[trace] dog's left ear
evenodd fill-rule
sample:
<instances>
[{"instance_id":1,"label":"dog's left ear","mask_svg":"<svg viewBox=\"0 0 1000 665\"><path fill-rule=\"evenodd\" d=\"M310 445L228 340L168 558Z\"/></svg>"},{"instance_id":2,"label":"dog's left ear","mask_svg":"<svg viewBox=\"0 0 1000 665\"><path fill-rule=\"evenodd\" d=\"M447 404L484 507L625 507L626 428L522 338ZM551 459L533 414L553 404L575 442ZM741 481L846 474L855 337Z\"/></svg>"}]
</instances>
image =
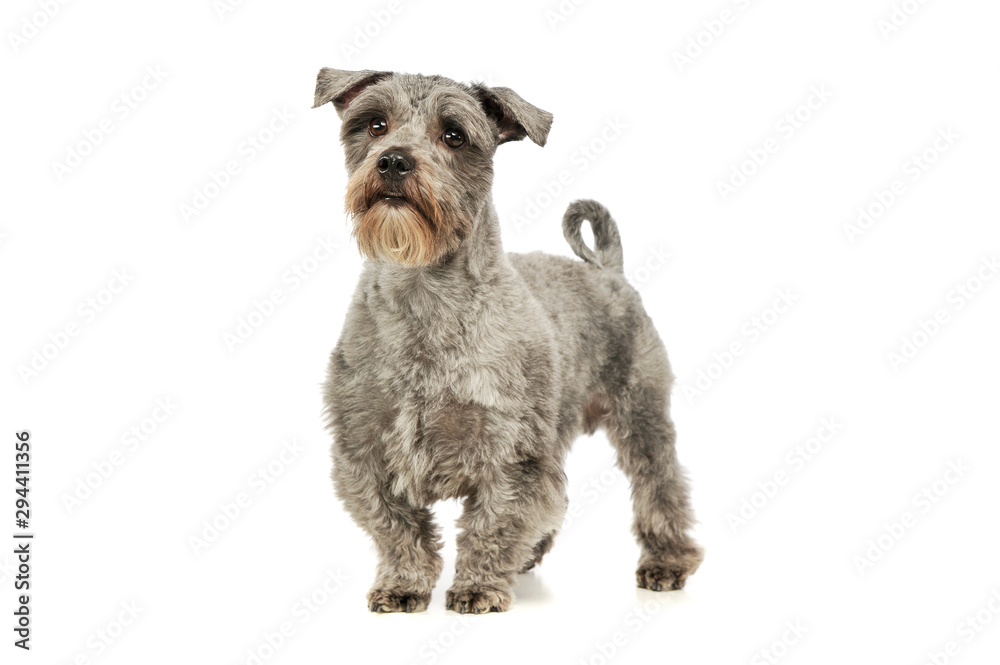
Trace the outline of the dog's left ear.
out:
<instances>
[{"instance_id":1,"label":"dog's left ear","mask_svg":"<svg viewBox=\"0 0 1000 665\"><path fill-rule=\"evenodd\" d=\"M479 100L485 112L494 122L498 129L499 143L523 139L526 136L539 146L544 146L553 120L553 115L527 102L511 89L503 87L490 88L482 84L473 84L472 89L473 93Z\"/></svg>"},{"instance_id":2,"label":"dog's left ear","mask_svg":"<svg viewBox=\"0 0 1000 665\"><path fill-rule=\"evenodd\" d=\"M339 115L342 115L350 103L367 87L390 76L392 72L383 72L371 70L351 71L340 70L329 68L323 68L318 72L314 100L314 108L332 101Z\"/></svg>"}]
</instances>

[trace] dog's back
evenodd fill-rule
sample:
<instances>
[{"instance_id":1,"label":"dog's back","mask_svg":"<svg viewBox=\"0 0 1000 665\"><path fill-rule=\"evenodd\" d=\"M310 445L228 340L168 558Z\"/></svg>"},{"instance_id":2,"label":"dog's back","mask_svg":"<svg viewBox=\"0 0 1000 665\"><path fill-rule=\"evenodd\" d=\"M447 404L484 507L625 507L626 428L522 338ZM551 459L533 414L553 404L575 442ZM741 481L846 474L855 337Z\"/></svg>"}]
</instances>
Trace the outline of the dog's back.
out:
<instances>
[{"instance_id":1,"label":"dog's back","mask_svg":"<svg viewBox=\"0 0 1000 665\"><path fill-rule=\"evenodd\" d=\"M537 252L525 254L507 253L511 263L535 298L549 316L555 332L557 345L563 358L563 386L579 386L580 394L567 408L578 409L581 401L584 405L583 430L590 432L604 423L601 404L607 401L606 395L618 394L624 389L635 364L659 369L658 382L668 391L673 378L668 365L664 346L643 307L639 294L628 282L623 273L623 255L616 223L604 206L593 200L572 202L564 216L564 232L573 250L583 261ZM584 219L591 223L595 245L592 249L584 243L579 230Z\"/></svg>"}]
</instances>

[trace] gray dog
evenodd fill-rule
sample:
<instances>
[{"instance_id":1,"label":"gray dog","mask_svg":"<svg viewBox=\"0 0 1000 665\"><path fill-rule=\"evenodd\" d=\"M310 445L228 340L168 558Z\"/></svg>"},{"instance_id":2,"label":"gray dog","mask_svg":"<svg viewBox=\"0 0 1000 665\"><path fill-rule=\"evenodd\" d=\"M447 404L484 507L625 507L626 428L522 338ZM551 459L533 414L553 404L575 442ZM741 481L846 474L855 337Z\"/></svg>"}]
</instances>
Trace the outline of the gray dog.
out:
<instances>
[{"instance_id":1,"label":"gray dog","mask_svg":"<svg viewBox=\"0 0 1000 665\"><path fill-rule=\"evenodd\" d=\"M657 591L681 588L702 561L702 550L687 534L693 523L686 480L675 456L675 428L669 416L669 395L673 378L662 342L623 272L622 250L616 224L603 206L590 200L571 203L563 221L564 235L581 261L541 254L504 254L491 193L494 152L499 144L527 137L543 146L553 118L509 89L460 84L444 77L322 68L317 78L315 107L332 101L339 115L349 177L346 205L360 251L367 259L338 343L331 356L324 398L335 441L333 479L337 494L356 522L373 537L379 559L375 583L367 595L373 612L424 611L442 567L441 541L429 507L438 499L463 498L455 580L445 599L448 610L476 613L509 609L515 575L534 567L550 549L568 506L563 460L577 435L604 427L617 452L617 462L631 479L635 534L642 548L636 577L640 587ZM595 248L589 248L579 234L584 219L592 225Z\"/></svg>"}]
</instances>

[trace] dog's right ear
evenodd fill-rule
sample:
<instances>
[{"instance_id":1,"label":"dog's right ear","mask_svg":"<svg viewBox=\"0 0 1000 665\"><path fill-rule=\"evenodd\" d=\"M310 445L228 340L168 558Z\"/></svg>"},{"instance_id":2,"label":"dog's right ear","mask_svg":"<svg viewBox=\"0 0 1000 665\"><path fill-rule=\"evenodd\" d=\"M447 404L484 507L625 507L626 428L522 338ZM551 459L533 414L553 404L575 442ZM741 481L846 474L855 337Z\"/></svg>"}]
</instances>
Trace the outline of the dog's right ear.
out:
<instances>
[{"instance_id":1,"label":"dog's right ear","mask_svg":"<svg viewBox=\"0 0 1000 665\"><path fill-rule=\"evenodd\" d=\"M317 75L313 109L332 101L338 115L342 115L350 103L367 87L390 76L392 72L382 72L370 70L354 71L348 71L329 68L322 68Z\"/></svg>"}]
</instances>

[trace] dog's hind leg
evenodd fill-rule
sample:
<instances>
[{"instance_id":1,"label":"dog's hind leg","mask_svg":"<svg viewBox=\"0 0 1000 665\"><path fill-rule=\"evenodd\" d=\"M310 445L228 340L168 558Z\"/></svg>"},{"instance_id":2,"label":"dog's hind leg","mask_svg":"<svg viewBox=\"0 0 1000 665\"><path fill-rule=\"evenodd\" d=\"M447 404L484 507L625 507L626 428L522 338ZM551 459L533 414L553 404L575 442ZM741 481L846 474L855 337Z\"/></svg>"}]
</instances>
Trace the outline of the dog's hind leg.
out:
<instances>
[{"instance_id":1,"label":"dog's hind leg","mask_svg":"<svg viewBox=\"0 0 1000 665\"><path fill-rule=\"evenodd\" d=\"M521 568L520 573L525 573L533 569L535 566L540 564L543 558L552 548L556 531L552 531L544 536L541 540L536 543L531 554L531 559Z\"/></svg>"},{"instance_id":2,"label":"dog's hind leg","mask_svg":"<svg viewBox=\"0 0 1000 665\"><path fill-rule=\"evenodd\" d=\"M695 521L690 504L688 482L678 462L675 447L675 428L669 414L669 389L673 379L664 351L657 340L638 358L625 382L612 394L612 408L607 421L608 436L616 448L618 464L630 479L634 511L633 531L642 548L636 578L639 587L657 591L683 588L687 577L696 571L703 559L703 551L688 534Z\"/></svg>"}]
</instances>

